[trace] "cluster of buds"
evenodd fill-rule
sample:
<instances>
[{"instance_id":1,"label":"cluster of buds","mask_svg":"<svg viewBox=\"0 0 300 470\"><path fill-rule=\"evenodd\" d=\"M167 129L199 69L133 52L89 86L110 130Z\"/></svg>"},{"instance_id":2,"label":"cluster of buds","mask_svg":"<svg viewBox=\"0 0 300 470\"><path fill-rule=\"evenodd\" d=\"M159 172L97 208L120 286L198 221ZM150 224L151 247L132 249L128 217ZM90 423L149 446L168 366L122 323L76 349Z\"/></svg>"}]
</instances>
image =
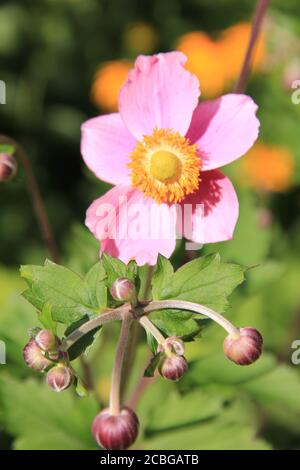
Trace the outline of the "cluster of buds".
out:
<instances>
[{"instance_id":1,"label":"cluster of buds","mask_svg":"<svg viewBox=\"0 0 300 470\"><path fill-rule=\"evenodd\" d=\"M0 153L0 182L6 182L10 180L15 176L17 169L17 164L15 158L11 155L3 153Z\"/></svg>"},{"instance_id":2,"label":"cluster of buds","mask_svg":"<svg viewBox=\"0 0 300 470\"><path fill-rule=\"evenodd\" d=\"M92 425L92 433L98 445L107 450L124 450L129 448L135 441L138 435L139 427L139 421L133 410L125 406L120 406L120 387L125 347L132 318L124 316L122 320L122 324L112 376L109 407L102 410L94 419ZM31 338L23 351L25 363L34 370L47 373L46 381L52 389L59 392L68 388L73 382L74 374L69 364L68 354L62 351L62 346L60 340L55 334L48 330L37 329L31 332ZM204 306L185 301L175 301L169 300L166 308L188 308L197 313L204 314L222 326L230 334L225 338L223 349L228 359L239 365L250 365L261 356L263 340L259 332L253 328L237 328L220 314ZM177 381L184 375L188 368L188 364L184 356L185 348L183 340L177 336L172 336L165 338L148 317L147 313L164 307L164 301L156 303L155 307L151 311L148 302L140 315L136 317L145 330L154 337L158 344L157 353L151 365L157 367L158 371L163 378L173 381ZM128 312L132 312L138 304L136 291L134 283L125 278L119 278L111 285L110 292L113 298L119 302L129 302L132 306L126 306Z\"/></svg>"},{"instance_id":3,"label":"cluster of buds","mask_svg":"<svg viewBox=\"0 0 300 470\"><path fill-rule=\"evenodd\" d=\"M60 392L69 388L73 380L73 372L69 365L68 354L65 352L59 350L60 344L60 339L49 330L43 329L39 329L25 346L23 350L23 358L28 367L39 372L47 372L46 381L50 388L57 392Z\"/></svg>"},{"instance_id":4,"label":"cluster of buds","mask_svg":"<svg viewBox=\"0 0 300 470\"><path fill-rule=\"evenodd\" d=\"M94 420L92 426L92 432L95 439L99 446L108 450L124 450L131 446L137 438L139 427L139 422L135 413L129 407L121 407L118 413L113 413L110 408L106 408L97 415ZM263 341L262 337L258 331L252 328L234 328L232 333L227 336L224 341L224 352L229 359L239 365L248 365L256 361L261 354ZM158 342L158 352L161 355L158 366L158 370L162 377L174 381L178 381L188 369L188 364L184 356L184 343L178 336L172 336ZM155 334L155 328L152 324L152 334ZM147 323L143 322L144 327L149 324L147 319ZM159 340L159 333L156 340Z\"/></svg>"},{"instance_id":5,"label":"cluster of buds","mask_svg":"<svg viewBox=\"0 0 300 470\"><path fill-rule=\"evenodd\" d=\"M160 375L168 380L177 381L184 375L188 368L188 364L184 356L184 343L180 338L175 336L167 337L166 340L158 346L158 352L162 353L162 357L159 363L158 368Z\"/></svg>"}]
</instances>

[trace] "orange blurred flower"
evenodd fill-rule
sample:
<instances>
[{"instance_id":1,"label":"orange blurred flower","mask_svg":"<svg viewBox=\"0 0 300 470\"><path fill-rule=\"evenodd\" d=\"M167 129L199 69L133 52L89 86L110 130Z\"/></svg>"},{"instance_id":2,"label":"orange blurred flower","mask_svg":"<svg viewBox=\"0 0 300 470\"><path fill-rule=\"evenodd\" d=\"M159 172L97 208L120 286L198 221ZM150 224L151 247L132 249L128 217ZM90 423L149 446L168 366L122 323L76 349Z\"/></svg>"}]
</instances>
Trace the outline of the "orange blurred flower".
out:
<instances>
[{"instance_id":1,"label":"orange blurred flower","mask_svg":"<svg viewBox=\"0 0 300 470\"><path fill-rule=\"evenodd\" d=\"M208 36L205 32L195 31L184 35L179 38L176 49L184 53L188 58L186 66L188 70L196 75L200 82L201 93L206 96L211 97L221 94L224 88L224 78L223 65L221 61L220 51L217 43Z\"/></svg>"},{"instance_id":2,"label":"orange blurred flower","mask_svg":"<svg viewBox=\"0 0 300 470\"><path fill-rule=\"evenodd\" d=\"M272 146L266 144L258 143L251 149L241 161L238 169L239 173L239 178L242 184L258 189L277 192L285 191L287 189L291 186L292 182L294 166L294 158L289 149Z\"/></svg>"},{"instance_id":3,"label":"orange blurred flower","mask_svg":"<svg viewBox=\"0 0 300 470\"><path fill-rule=\"evenodd\" d=\"M158 34L151 24L143 22L136 22L128 24L125 30L124 35L124 42L127 49L132 53L136 55L141 54L148 54L153 52L158 43L159 39Z\"/></svg>"},{"instance_id":4,"label":"orange blurred flower","mask_svg":"<svg viewBox=\"0 0 300 470\"><path fill-rule=\"evenodd\" d=\"M222 54L223 70L227 79L232 80L237 78L242 66L244 57L246 52L251 32L251 23L243 22L234 25L224 30L220 35L218 42L221 56ZM262 31L256 43L252 66L252 70L256 71L260 69L266 54L265 45L265 35Z\"/></svg>"},{"instance_id":5,"label":"orange blurred flower","mask_svg":"<svg viewBox=\"0 0 300 470\"><path fill-rule=\"evenodd\" d=\"M212 39L208 34L200 31L196 31L188 33L180 37L177 43L176 49L181 51L188 56L187 69L196 75L200 82L201 91L205 96L212 97L219 95L223 92L227 85L228 81L236 80L240 72L250 36L251 30L251 23L244 22L233 25L221 32L216 40ZM265 57L265 34L261 33L257 43L253 64L253 70L259 70Z\"/></svg>"},{"instance_id":6,"label":"orange blurred flower","mask_svg":"<svg viewBox=\"0 0 300 470\"><path fill-rule=\"evenodd\" d=\"M96 73L94 81L92 85L91 94L91 99L96 106L106 111L111 112L117 111L118 107L118 97L120 89L127 77L129 71L133 65L130 61L124 60L117 60L113 61L107 62L101 65Z\"/></svg>"}]
</instances>

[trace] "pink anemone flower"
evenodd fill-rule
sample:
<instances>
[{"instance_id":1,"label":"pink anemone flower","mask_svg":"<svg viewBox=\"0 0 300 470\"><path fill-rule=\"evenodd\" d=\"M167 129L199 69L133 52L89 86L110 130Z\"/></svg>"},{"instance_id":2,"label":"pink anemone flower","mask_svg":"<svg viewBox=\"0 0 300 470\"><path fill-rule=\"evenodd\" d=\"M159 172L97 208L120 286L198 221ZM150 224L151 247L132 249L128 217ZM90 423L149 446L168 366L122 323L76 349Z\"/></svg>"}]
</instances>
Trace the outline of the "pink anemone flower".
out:
<instances>
[{"instance_id":1,"label":"pink anemone flower","mask_svg":"<svg viewBox=\"0 0 300 470\"><path fill-rule=\"evenodd\" d=\"M239 212L237 196L230 180L217 169L239 158L252 146L258 136L259 122L255 115L257 107L251 98L242 94L227 94L217 99L198 103L200 92L198 79L184 68L186 57L180 51L149 56L139 56L119 94L119 112L93 118L82 124L81 150L85 163L98 178L115 186L100 198L94 201L87 211L86 225L101 243L101 251L109 253L127 263L134 258L139 265L156 263L158 254L170 257L175 248L178 226L185 208L189 207L189 220L184 222L191 227L185 237L197 243L210 243L232 239ZM169 215L168 235L157 233ZM149 227L156 230L156 237L148 234Z\"/></svg>"}]
</instances>

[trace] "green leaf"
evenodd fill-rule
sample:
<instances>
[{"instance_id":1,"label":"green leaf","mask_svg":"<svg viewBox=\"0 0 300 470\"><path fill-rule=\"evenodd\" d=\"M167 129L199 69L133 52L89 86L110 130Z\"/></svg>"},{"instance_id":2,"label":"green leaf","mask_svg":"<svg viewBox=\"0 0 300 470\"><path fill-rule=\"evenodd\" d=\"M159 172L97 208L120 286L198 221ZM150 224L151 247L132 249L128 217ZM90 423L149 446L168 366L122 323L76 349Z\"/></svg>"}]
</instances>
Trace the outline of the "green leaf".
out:
<instances>
[{"instance_id":1,"label":"green leaf","mask_svg":"<svg viewBox=\"0 0 300 470\"><path fill-rule=\"evenodd\" d=\"M71 361L75 359L83 353L88 347L92 345L96 334L100 329L102 327L97 327L87 333L74 343L68 350L69 358ZM65 332L65 336L69 335L76 329L88 321L90 317L86 316L73 323L67 328Z\"/></svg>"},{"instance_id":2,"label":"green leaf","mask_svg":"<svg viewBox=\"0 0 300 470\"><path fill-rule=\"evenodd\" d=\"M184 265L172 275L170 266L164 261L153 280L153 287L154 299L180 299L194 302L205 305L217 311L222 312L228 306L228 302L227 298L231 293L244 279L245 268L241 266L227 263L221 263L219 254L214 254L198 258Z\"/></svg>"},{"instance_id":3,"label":"green leaf","mask_svg":"<svg viewBox=\"0 0 300 470\"><path fill-rule=\"evenodd\" d=\"M150 434L150 439L143 442L143 449L168 450L178 449L185 450L191 450L195 449L202 450L249 450L270 449L269 444L256 437L257 431L252 412L239 402L222 409L222 404L218 396L197 391L181 397L171 392L168 396L167 403L157 404L151 415L152 419L146 429Z\"/></svg>"},{"instance_id":4,"label":"green leaf","mask_svg":"<svg viewBox=\"0 0 300 470\"><path fill-rule=\"evenodd\" d=\"M300 403L299 399L300 393L300 377L296 369L285 365L279 365L269 372L243 384L242 388L247 391L264 410L266 414L270 417L272 421L290 430L292 429L296 432L300 433Z\"/></svg>"},{"instance_id":5,"label":"green leaf","mask_svg":"<svg viewBox=\"0 0 300 470\"><path fill-rule=\"evenodd\" d=\"M45 303L41 312L38 316L38 318L40 322L44 327L46 329L52 331L55 335L57 331L57 325L55 321L54 321L52 317L52 313L51 304L49 303Z\"/></svg>"},{"instance_id":6,"label":"green leaf","mask_svg":"<svg viewBox=\"0 0 300 470\"><path fill-rule=\"evenodd\" d=\"M221 353L212 354L198 361L193 362L189 364L189 368L187 372L180 381L179 385L181 389L188 389L191 387L200 387L210 386L213 384L230 385L230 386L243 384L258 377L261 377L276 368L276 361L273 356L264 353L259 360L253 364L246 367L242 367L235 364L230 361Z\"/></svg>"},{"instance_id":7,"label":"green leaf","mask_svg":"<svg viewBox=\"0 0 300 470\"><path fill-rule=\"evenodd\" d=\"M93 306L98 306L99 310L104 309L107 305L107 289L104 281L106 277L106 273L102 262L100 261L93 266L85 276L85 282L90 292L90 300Z\"/></svg>"},{"instance_id":8,"label":"green leaf","mask_svg":"<svg viewBox=\"0 0 300 470\"><path fill-rule=\"evenodd\" d=\"M199 320L193 318L194 314L183 310L167 309L169 310L162 310L151 313L149 316L154 324L167 336L177 336L181 337L185 341L191 341L199 335L201 328Z\"/></svg>"},{"instance_id":9,"label":"green leaf","mask_svg":"<svg viewBox=\"0 0 300 470\"><path fill-rule=\"evenodd\" d=\"M157 351L157 347L158 345L157 341L154 337L150 332L146 330L147 342L153 354L155 355Z\"/></svg>"},{"instance_id":10,"label":"green leaf","mask_svg":"<svg viewBox=\"0 0 300 470\"><path fill-rule=\"evenodd\" d=\"M144 375L144 377L153 377L156 369L157 368L162 355L162 353L159 353L152 357L149 364L145 370Z\"/></svg>"},{"instance_id":11,"label":"green leaf","mask_svg":"<svg viewBox=\"0 0 300 470\"><path fill-rule=\"evenodd\" d=\"M103 263L104 268L106 273L108 286L111 286L116 279L123 277L130 279L131 281L135 281L135 279L137 272L137 266L135 262L131 262L127 265L120 260L109 255L105 253L103 253L101 258Z\"/></svg>"},{"instance_id":12,"label":"green leaf","mask_svg":"<svg viewBox=\"0 0 300 470\"><path fill-rule=\"evenodd\" d=\"M168 398L167 407L165 403L156 403L149 417L147 424L147 434L154 434L158 432L167 431L185 426L191 426L202 421L213 418L223 411L224 405L224 399L219 393L198 389L182 395L173 387L169 389L167 394ZM200 405L205 403L205 407Z\"/></svg>"},{"instance_id":13,"label":"green leaf","mask_svg":"<svg viewBox=\"0 0 300 470\"><path fill-rule=\"evenodd\" d=\"M173 267L169 260L161 255L159 255L155 272L154 272L152 280L152 293L153 299L161 299L161 292L162 288L165 284L168 279L172 278L174 271Z\"/></svg>"},{"instance_id":14,"label":"green leaf","mask_svg":"<svg viewBox=\"0 0 300 470\"><path fill-rule=\"evenodd\" d=\"M23 282L20 278L19 273L15 270L0 267L0 300L1 310L0 333L0 339L6 343L6 359L10 373L23 376L33 373L29 368L24 367L24 361L21 352L24 346L28 341L28 332L36 321L36 316L31 307L20 294L24 287ZM1 366L1 375L4 370Z\"/></svg>"},{"instance_id":15,"label":"green leaf","mask_svg":"<svg viewBox=\"0 0 300 470\"><path fill-rule=\"evenodd\" d=\"M227 298L234 288L244 280L244 268L240 266L221 262L219 254L213 254L193 260L180 268L174 273L171 263L165 258L160 256L158 260L158 264L152 280L152 292L154 300L177 299L186 300L205 305L217 311L223 311L228 304ZM167 335L174 335L182 337L186 341L190 341L198 337L201 330L202 321L198 319L194 313L180 310L166 309L151 314L151 319L159 329Z\"/></svg>"},{"instance_id":16,"label":"green leaf","mask_svg":"<svg viewBox=\"0 0 300 470\"><path fill-rule=\"evenodd\" d=\"M66 324L70 324L86 316L90 317L98 313L104 306L104 290L100 284L105 282L99 278L103 275L97 272L97 267L88 274L88 278L91 282L91 288L86 281L77 274L62 266L56 264L50 261L46 260L44 266L35 266L29 265L21 267L21 275L25 280L29 287L24 293L25 298L31 303L40 311L42 311L46 302L51 305L53 320ZM95 286L98 281L99 285ZM101 308L98 307L101 303Z\"/></svg>"},{"instance_id":17,"label":"green leaf","mask_svg":"<svg viewBox=\"0 0 300 470\"><path fill-rule=\"evenodd\" d=\"M75 377L74 380L74 387L76 392L79 397L84 397L88 396L88 391L79 377Z\"/></svg>"},{"instance_id":18,"label":"green leaf","mask_svg":"<svg viewBox=\"0 0 300 470\"><path fill-rule=\"evenodd\" d=\"M60 394L54 393L43 383L39 383L35 380L17 381L6 375L0 378L0 399L4 424L8 432L17 437L13 445L16 450L74 450L97 449L97 445L94 441L90 430L91 422L98 411L96 401L91 397L87 397L83 400L76 396L69 390Z\"/></svg>"}]
</instances>

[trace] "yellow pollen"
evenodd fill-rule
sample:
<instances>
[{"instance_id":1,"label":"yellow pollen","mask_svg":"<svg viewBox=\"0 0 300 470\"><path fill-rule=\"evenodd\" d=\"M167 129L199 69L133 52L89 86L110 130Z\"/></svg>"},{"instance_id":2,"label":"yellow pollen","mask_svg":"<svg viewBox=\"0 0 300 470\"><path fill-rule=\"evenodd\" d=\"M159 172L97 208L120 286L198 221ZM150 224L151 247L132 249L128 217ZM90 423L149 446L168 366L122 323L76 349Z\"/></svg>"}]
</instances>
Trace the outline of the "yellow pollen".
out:
<instances>
[{"instance_id":1,"label":"yellow pollen","mask_svg":"<svg viewBox=\"0 0 300 470\"><path fill-rule=\"evenodd\" d=\"M153 177L160 181L164 183L176 181L180 175L181 171L181 163L178 157L173 153L165 150L161 150L156 152L152 155L151 160L150 171Z\"/></svg>"},{"instance_id":2,"label":"yellow pollen","mask_svg":"<svg viewBox=\"0 0 300 470\"><path fill-rule=\"evenodd\" d=\"M193 193L199 188L200 178L201 159L197 152L197 146L190 144L189 140L176 133L169 129L154 129L153 134L144 136L142 141L139 141L131 155L131 160L128 165L131 170L131 177L132 185L144 192L145 195L151 197L159 203L176 203L181 201L189 194Z\"/></svg>"}]
</instances>

